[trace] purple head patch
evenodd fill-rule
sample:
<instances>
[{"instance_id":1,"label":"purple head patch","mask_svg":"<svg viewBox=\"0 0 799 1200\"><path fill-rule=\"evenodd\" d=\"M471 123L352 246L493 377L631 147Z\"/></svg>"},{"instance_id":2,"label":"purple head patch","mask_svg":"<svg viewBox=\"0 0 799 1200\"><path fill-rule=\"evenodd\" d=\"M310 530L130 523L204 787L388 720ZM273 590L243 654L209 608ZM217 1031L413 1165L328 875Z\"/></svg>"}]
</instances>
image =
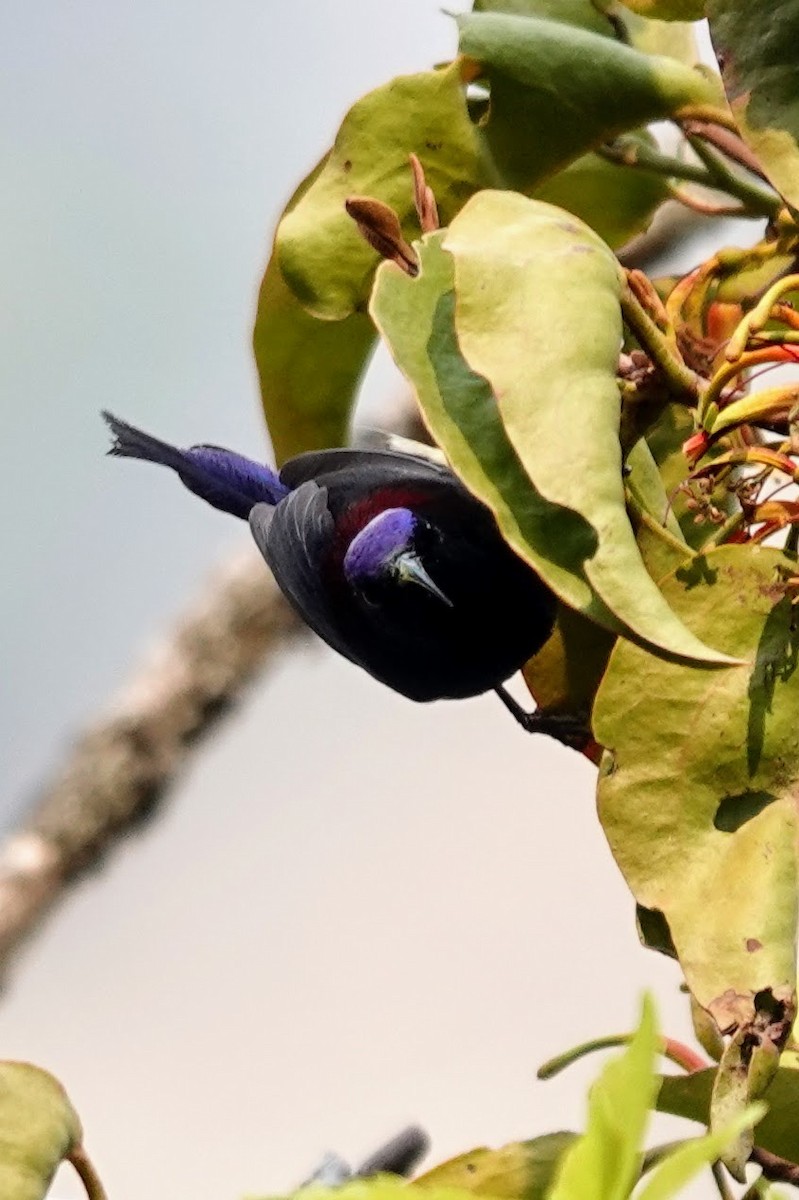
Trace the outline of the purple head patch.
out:
<instances>
[{"instance_id":1,"label":"purple head patch","mask_svg":"<svg viewBox=\"0 0 799 1200\"><path fill-rule=\"evenodd\" d=\"M399 554L410 546L417 518L408 508L391 508L383 511L369 522L352 540L345 555L343 565L345 576L352 583L375 577Z\"/></svg>"}]
</instances>

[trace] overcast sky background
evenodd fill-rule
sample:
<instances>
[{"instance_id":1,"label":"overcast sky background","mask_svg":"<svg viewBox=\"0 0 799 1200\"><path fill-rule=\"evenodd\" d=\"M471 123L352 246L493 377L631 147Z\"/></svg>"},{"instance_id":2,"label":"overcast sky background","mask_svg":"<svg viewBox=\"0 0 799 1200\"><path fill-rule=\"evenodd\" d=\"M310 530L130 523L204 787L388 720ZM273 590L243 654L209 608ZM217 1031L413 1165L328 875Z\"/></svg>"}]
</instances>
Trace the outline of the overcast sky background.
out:
<instances>
[{"instance_id":1,"label":"overcast sky background","mask_svg":"<svg viewBox=\"0 0 799 1200\"><path fill-rule=\"evenodd\" d=\"M584 1038L630 1027L642 988L652 987L669 1033L690 1036L676 968L637 946L631 899L611 860L593 809L594 769L560 747L522 734L493 698L433 707L412 706L316 644L288 659L199 753L159 821L71 897L25 956L0 1006L2 1056L30 1058L62 1077L84 1120L87 1142L114 1200L219 1200L292 1188L328 1147L356 1160L410 1119L430 1129L436 1160L466 1148L582 1124L584 1090L598 1060L543 1085L533 1075L541 1059ZM0 240L3 290L0 382L4 570L0 579L0 749L3 824L10 826L61 751L215 564L248 540L246 528L194 501L167 473L105 459L104 407L178 442L209 441L267 455L249 341L256 292L276 217L294 185L330 142L343 112L358 95L397 73L421 69L452 55L455 29L434 0L295 0L291 3L193 0L5 0L0 18ZM373 402L398 387L383 363L370 379ZM66 1200L82 1194L66 1169L55 1190Z\"/></svg>"}]
</instances>

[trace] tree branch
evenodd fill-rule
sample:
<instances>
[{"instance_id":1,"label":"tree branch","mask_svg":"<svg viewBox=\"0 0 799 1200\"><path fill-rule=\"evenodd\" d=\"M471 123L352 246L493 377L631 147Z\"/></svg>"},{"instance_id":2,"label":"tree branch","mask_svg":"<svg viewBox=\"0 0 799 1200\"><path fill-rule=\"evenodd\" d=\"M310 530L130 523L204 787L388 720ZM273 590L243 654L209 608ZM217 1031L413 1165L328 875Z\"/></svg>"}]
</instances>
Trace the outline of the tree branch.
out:
<instances>
[{"instance_id":1,"label":"tree branch","mask_svg":"<svg viewBox=\"0 0 799 1200\"><path fill-rule=\"evenodd\" d=\"M0 846L0 978L4 975L13 956L75 880L100 864L122 836L150 820L198 741L206 737L221 715L235 705L252 676L272 664L289 642L305 631L254 550L245 552L221 569L167 635L151 660L142 665L105 715L76 740L60 769L40 793L24 823Z\"/></svg>"}]
</instances>

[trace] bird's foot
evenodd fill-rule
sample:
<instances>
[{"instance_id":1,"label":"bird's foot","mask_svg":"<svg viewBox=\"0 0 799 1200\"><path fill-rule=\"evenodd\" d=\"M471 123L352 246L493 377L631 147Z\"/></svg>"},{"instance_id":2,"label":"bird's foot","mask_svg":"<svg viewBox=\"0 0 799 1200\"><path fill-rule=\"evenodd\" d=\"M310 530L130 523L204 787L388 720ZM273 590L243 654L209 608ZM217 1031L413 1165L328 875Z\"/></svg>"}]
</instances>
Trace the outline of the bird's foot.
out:
<instances>
[{"instance_id":1,"label":"bird's foot","mask_svg":"<svg viewBox=\"0 0 799 1200\"><path fill-rule=\"evenodd\" d=\"M593 738L586 715L561 712L528 712L500 685L495 690L505 706L525 731L549 736L570 748L583 751Z\"/></svg>"}]
</instances>

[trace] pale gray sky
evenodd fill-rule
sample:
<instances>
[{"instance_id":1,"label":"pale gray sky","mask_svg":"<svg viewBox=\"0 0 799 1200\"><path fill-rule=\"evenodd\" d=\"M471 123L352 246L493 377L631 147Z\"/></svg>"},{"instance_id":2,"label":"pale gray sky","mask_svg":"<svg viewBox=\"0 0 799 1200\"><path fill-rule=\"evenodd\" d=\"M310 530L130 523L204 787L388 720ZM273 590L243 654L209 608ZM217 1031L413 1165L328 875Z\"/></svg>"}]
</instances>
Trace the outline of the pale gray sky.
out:
<instances>
[{"instance_id":1,"label":"pale gray sky","mask_svg":"<svg viewBox=\"0 0 799 1200\"><path fill-rule=\"evenodd\" d=\"M521 733L493 699L422 708L391 694L319 646L287 663L199 754L161 820L72 897L25 958L0 1008L1 1054L30 1058L60 1074L83 1117L88 1143L114 1200L219 1200L294 1186L327 1146L355 1159L412 1118L431 1130L436 1156L582 1123L584 1088L598 1061L544 1085L533 1079L542 1058L585 1037L630 1027L642 987L653 987L669 1033L688 1035L676 968L637 947L631 899L612 862L593 811L593 769L566 751ZM103 458L107 437L97 413L103 406L177 441L214 441L256 454L266 447L248 342L255 294L276 215L298 178L326 147L346 106L368 87L449 56L455 32L435 1L207 0L5 0L0 18L0 248L3 292L0 370L3 429L0 500L5 516L0 636L3 821L8 825L68 738L114 689L134 659L210 568L248 536L246 530L188 497L170 476ZM57 1193L68 1200L81 1192L65 1171ZM383 369L372 391L391 387Z\"/></svg>"}]
</instances>

